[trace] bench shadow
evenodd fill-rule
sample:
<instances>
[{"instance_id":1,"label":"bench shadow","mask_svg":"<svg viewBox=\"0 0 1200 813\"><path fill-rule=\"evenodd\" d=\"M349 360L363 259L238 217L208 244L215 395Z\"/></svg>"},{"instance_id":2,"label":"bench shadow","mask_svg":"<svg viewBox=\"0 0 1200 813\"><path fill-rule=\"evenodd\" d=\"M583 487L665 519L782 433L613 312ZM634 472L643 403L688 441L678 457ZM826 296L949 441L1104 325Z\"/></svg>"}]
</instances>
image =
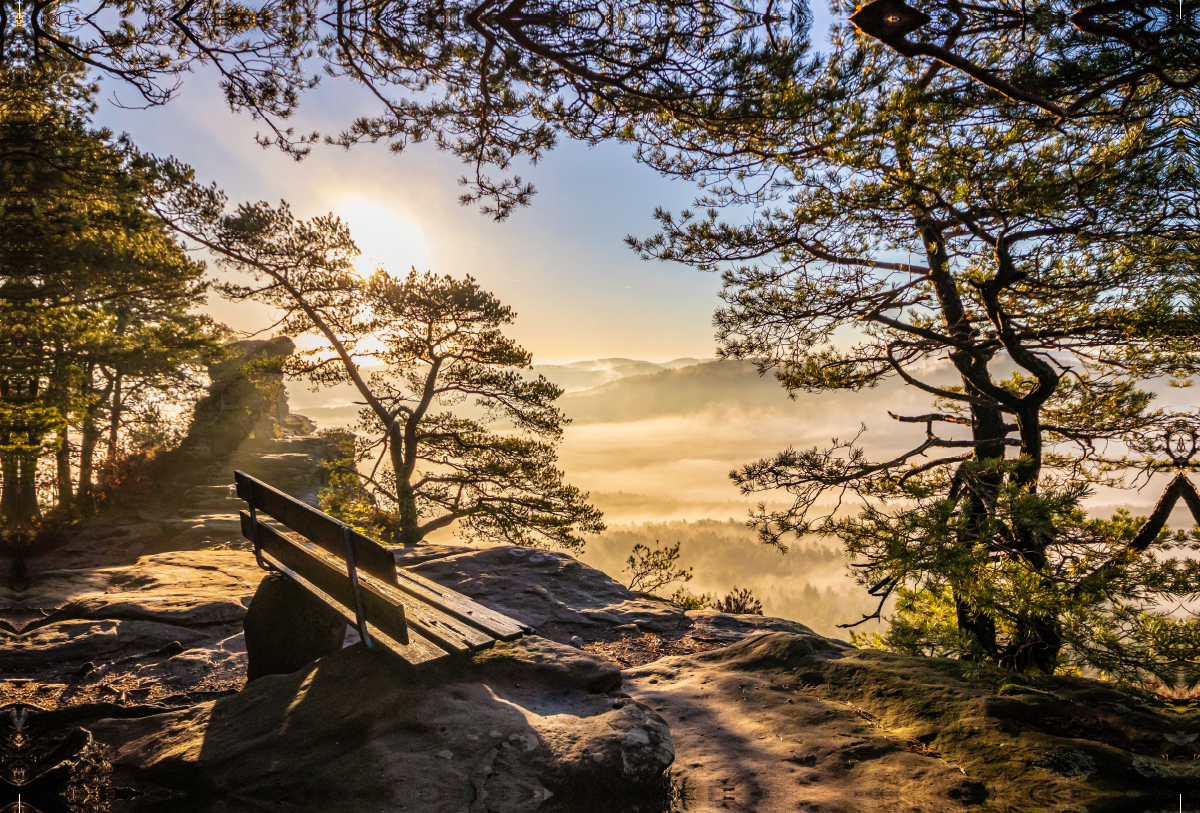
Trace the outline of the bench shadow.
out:
<instances>
[{"instance_id":1,"label":"bench shadow","mask_svg":"<svg viewBox=\"0 0 1200 813\"><path fill-rule=\"evenodd\" d=\"M545 786L548 751L526 715L543 716L561 701L563 714L571 709L560 688L540 689L530 673L495 671L462 658L415 669L386 651L369 650L358 643L290 675L268 676L252 682L237 695L215 701L194 737L195 744L146 768L142 776L155 784L187 795L129 809L182 813L217 813L399 810L428 811L587 811L587 806L559 806L564 787L551 794ZM596 811L631 811L623 801L615 806L593 793ZM592 693L595 714L613 706L607 695Z\"/></svg>"}]
</instances>

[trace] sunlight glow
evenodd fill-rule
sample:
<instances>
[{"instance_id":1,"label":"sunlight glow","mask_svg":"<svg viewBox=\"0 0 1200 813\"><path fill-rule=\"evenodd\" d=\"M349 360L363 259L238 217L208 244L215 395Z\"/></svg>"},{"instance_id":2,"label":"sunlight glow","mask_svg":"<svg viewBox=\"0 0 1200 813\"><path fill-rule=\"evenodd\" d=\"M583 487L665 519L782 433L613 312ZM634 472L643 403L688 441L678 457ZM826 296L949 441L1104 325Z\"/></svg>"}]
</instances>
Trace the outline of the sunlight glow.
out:
<instances>
[{"instance_id":1,"label":"sunlight glow","mask_svg":"<svg viewBox=\"0 0 1200 813\"><path fill-rule=\"evenodd\" d=\"M419 271L429 270L431 266L425 240L419 229L402 213L382 203L359 197L345 199L334 211L349 226L351 234L362 254L355 263L355 270L364 278L372 274L381 264L392 276L402 277L414 266Z\"/></svg>"}]
</instances>

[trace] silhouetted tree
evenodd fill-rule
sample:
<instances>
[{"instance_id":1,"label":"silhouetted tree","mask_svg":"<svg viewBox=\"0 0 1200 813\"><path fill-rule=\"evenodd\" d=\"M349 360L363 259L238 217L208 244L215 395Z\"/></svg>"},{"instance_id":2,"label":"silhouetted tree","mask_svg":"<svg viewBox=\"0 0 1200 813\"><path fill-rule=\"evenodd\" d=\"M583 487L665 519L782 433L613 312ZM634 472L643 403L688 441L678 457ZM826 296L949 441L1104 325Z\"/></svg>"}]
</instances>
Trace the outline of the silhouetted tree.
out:
<instances>
[{"instance_id":1,"label":"silhouetted tree","mask_svg":"<svg viewBox=\"0 0 1200 813\"><path fill-rule=\"evenodd\" d=\"M351 270L356 252L348 228L333 216L297 222L286 206L244 205L231 215L223 214L224 198L211 189L196 189L174 209L193 213L179 221L178 228L215 252L223 265L250 273L265 283L257 286L225 286L227 295L264 301L284 311L281 327L290 335L313 333L326 343L290 370L319 385L350 383L365 403L357 429L362 436L338 473L327 507L402 544L416 544L432 531L455 524L463 537L530 545L552 544L578 550L585 544L578 534L603 530L600 512L586 503L587 495L565 483L556 463L556 447L567 419L553 403L564 392L541 376L529 380L519 371L531 367L531 355L501 332L516 316L470 277L461 280L414 272L399 280L380 270L364 281ZM472 418L453 408L470 403ZM366 373L363 366L381 364L383 371Z\"/></svg>"},{"instance_id":2,"label":"silhouetted tree","mask_svg":"<svg viewBox=\"0 0 1200 813\"><path fill-rule=\"evenodd\" d=\"M662 548L656 539L654 550L639 542L634 545L628 558L626 570L630 573L629 590L651 593L677 581L686 583L693 578L692 568L682 569L677 564L680 553L681 543L677 542L673 545Z\"/></svg>"}]
</instances>

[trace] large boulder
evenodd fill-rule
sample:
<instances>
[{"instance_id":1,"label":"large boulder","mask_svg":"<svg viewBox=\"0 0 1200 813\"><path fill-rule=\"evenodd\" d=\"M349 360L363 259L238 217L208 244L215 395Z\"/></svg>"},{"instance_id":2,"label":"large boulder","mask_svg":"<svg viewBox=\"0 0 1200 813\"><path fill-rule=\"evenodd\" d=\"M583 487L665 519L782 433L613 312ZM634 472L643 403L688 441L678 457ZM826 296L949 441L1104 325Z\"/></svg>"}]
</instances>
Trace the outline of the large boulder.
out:
<instances>
[{"instance_id":1,"label":"large boulder","mask_svg":"<svg viewBox=\"0 0 1200 813\"><path fill-rule=\"evenodd\" d=\"M118 782L151 791L157 786L187 793L207 811L442 811L490 813L653 809L674 755L670 735L658 713L620 692L621 674L610 664L590 654L532 636L435 669L410 670L388 653L352 646L290 675L262 677L235 696L148 718L101 721L90 728L95 737L110 748Z\"/></svg>"},{"instance_id":2,"label":"large boulder","mask_svg":"<svg viewBox=\"0 0 1200 813\"><path fill-rule=\"evenodd\" d=\"M196 455L215 461L228 459L255 429L279 422L287 418L286 391L283 386L283 363L295 350L294 342L285 336L266 340L244 340L227 345L225 358L209 367L210 384L208 395L196 404L188 433L179 450L179 457L186 458Z\"/></svg>"},{"instance_id":3,"label":"large boulder","mask_svg":"<svg viewBox=\"0 0 1200 813\"><path fill-rule=\"evenodd\" d=\"M343 647L348 626L344 617L283 573L273 573L263 578L246 613L243 624L247 662L247 680L252 681L268 675L293 673L321 657L335 653Z\"/></svg>"}]
</instances>

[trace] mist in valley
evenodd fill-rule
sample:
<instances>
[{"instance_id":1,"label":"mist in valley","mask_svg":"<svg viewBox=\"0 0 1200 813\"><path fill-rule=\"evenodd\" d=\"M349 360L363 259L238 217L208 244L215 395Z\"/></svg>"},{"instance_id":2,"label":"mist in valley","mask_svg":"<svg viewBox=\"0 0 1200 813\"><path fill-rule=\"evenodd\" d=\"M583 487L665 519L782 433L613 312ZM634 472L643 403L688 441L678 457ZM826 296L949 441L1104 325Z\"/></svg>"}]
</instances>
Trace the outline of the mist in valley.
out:
<instances>
[{"instance_id":1,"label":"mist in valley","mask_svg":"<svg viewBox=\"0 0 1200 813\"><path fill-rule=\"evenodd\" d=\"M799 393L792 399L771 374L762 376L747 362L685 359L657 363L630 359L601 359L568 364L535 366L533 370L567 390L558 403L571 420L559 450L559 463L570 483L590 493L591 502L604 512L608 531L590 539L580 559L627 583L630 576L622 571L632 546L681 543L680 566L692 568L693 580L685 585L691 593L723 596L735 587L752 589L767 614L800 621L822 634L845 639L847 631L836 627L874 611L876 601L850 578L848 564L834 539L789 540L788 554L760 543L745 518L759 502L778 509L791 502L784 492L741 495L728 477L732 469L790 446L803 449L857 436L873 459L888 459L920 443L925 426L895 422L887 413L916 414L930 410L926 395L893 380L860 392ZM296 382L290 386L292 409L327 427L353 425L359 410L348 387L332 387L313 394ZM1142 491L1108 491L1087 501L1094 514L1109 515L1120 506L1145 515L1162 487L1154 483ZM935 384L952 384L956 376L948 367L927 370L924 378ZM457 542L451 527L430 535L429 542ZM1180 505L1174 525L1188 527L1192 522ZM879 631L878 621L859 626L860 631ZM460 404L454 410L471 415L471 404ZM833 511L833 502L817 507ZM849 501L840 510L856 510Z\"/></svg>"}]
</instances>

